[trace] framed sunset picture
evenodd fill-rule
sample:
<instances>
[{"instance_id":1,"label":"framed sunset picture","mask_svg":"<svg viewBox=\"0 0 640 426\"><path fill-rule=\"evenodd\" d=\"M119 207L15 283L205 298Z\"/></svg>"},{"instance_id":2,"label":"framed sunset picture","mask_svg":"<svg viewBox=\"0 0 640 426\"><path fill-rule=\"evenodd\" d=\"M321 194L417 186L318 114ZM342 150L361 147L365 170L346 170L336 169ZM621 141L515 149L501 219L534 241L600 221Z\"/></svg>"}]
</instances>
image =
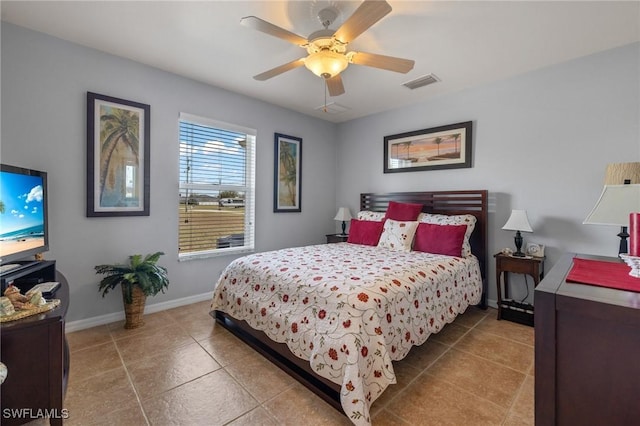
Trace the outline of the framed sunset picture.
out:
<instances>
[{"instance_id":1,"label":"framed sunset picture","mask_svg":"<svg viewBox=\"0 0 640 426\"><path fill-rule=\"evenodd\" d=\"M276 133L274 137L275 146L274 167L274 212L301 212L301 183L302 139L297 137Z\"/></svg>"},{"instance_id":2,"label":"framed sunset picture","mask_svg":"<svg viewBox=\"0 0 640 426\"><path fill-rule=\"evenodd\" d=\"M462 168L472 168L472 121L453 124L403 133L384 137L384 173Z\"/></svg>"}]
</instances>

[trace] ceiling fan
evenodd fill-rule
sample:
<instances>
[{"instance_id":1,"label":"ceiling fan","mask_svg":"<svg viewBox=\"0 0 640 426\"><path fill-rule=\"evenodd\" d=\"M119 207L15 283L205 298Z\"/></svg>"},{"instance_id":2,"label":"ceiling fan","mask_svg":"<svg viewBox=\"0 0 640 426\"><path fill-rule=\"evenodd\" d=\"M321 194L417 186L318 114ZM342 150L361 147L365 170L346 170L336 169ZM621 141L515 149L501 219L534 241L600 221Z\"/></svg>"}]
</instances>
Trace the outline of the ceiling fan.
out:
<instances>
[{"instance_id":1,"label":"ceiling fan","mask_svg":"<svg viewBox=\"0 0 640 426\"><path fill-rule=\"evenodd\" d=\"M414 61L400 58L370 53L351 51L347 52L347 45L357 37L393 10L385 0L364 0L354 13L335 31L328 28L338 16L337 11L331 7L320 10L317 17L325 28L311 34L307 39L254 16L248 16L241 19L240 23L246 26L297 45L307 50L308 56L293 61L279 66L252 77L261 82L303 65L320 77L324 78L330 95L335 96L342 95L345 91L340 73L345 70L350 63L403 73L410 71L414 65Z\"/></svg>"}]
</instances>

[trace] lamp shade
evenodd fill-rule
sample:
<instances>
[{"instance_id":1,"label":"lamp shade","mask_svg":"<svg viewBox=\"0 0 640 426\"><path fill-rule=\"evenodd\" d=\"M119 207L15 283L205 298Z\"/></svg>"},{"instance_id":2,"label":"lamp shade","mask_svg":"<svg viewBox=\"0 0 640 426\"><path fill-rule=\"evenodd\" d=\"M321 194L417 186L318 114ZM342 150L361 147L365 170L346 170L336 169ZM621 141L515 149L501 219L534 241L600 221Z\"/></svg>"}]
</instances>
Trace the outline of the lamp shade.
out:
<instances>
[{"instance_id":1,"label":"lamp shade","mask_svg":"<svg viewBox=\"0 0 640 426\"><path fill-rule=\"evenodd\" d=\"M334 77L342 72L348 65L348 60L346 56L329 50L320 50L320 51L313 53L306 57L304 63L306 67L319 77L328 78Z\"/></svg>"},{"instance_id":2,"label":"lamp shade","mask_svg":"<svg viewBox=\"0 0 640 426\"><path fill-rule=\"evenodd\" d=\"M604 185L615 185L624 184L626 180L631 184L640 184L640 162L632 162L628 163L612 163L607 165Z\"/></svg>"},{"instance_id":3,"label":"lamp shade","mask_svg":"<svg viewBox=\"0 0 640 426\"><path fill-rule=\"evenodd\" d=\"M504 230L512 230L526 232L534 232L528 220L527 215L525 210L512 210L511 214L508 220L502 228Z\"/></svg>"},{"instance_id":4,"label":"lamp shade","mask_svg":"<svg viewBox=\"0 0 640 426\"><path fill-rule=\"evenodd\" d=\"M334 216L334 220L339 221L347 221L351 220L352 217L350 211L347 207L340 207L335 217Z\"/></svg>"},{"instance_id":5,"label":"lamp shade","mask_svg":"<svg viewBox=\"0 0 640 426\"><path fill-rule=\"evenodd\" d=\"M630 213L640 211L640 184L628 184L626 185L605 185L603 190L596 204L582 224L612 225L628 226Z\"/></svg>"}]
</instances>

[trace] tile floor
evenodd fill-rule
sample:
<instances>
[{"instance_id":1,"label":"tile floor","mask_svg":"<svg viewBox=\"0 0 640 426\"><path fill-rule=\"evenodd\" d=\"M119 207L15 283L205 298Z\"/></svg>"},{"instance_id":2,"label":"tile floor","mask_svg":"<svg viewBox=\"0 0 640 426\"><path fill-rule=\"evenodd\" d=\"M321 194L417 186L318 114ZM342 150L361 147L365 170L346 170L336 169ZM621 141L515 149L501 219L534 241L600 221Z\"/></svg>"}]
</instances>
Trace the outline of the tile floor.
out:
<instances>
[{"instance_id":1,"label":"tile floor","mask_svg":"<svg viewBox=\"0 0 640 426\"><path fill-rule=\"evenodd\" d=\"M310 425L350 425L349 420L222 328L208 314L208 301L145 316L147 325L140 329L125 331L120 322L67 334L71 355L71 371L65 406L69 412L68 425ZM372 407L373 425L534 425L533 328L505 321L496 321L496 310L483 311L472 308L420 347L413 348L409 356L395 367L398 384L390 386Z\"/></svg>"}]
</instances>

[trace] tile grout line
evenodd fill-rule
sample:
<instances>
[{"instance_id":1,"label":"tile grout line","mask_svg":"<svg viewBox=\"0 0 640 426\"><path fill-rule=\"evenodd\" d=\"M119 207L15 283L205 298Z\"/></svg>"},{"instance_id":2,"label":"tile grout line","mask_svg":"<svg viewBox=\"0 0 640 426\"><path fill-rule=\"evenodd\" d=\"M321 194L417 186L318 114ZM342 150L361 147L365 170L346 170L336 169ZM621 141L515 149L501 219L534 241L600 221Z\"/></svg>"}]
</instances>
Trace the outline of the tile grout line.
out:
<instances>
[{"instance_id":1,"label":"tile grout line","mask_svg":"<svg viewBox=\"0 0 640 426\"><path fill-rule=\"evenodd\" d=\"M489 320L492 316L490 311L481 311L477 321L469 321L470 325L460 325L465 331L449 345L433 340L445 348L442 353L437 356L426 365L415 369L417 373L398 393L378 409L375 409L376 416L390 416L408 425L413 424L395 413L388 411L390 404L399 400L409 386L415 384L420 376L435 377L428 371L453 349L496 364L496 361L462 349L456 346L474 330L529 348L534 347L500 333L499 330L483 330L485 321ZM175 386L160 393L156 397L206 376L216 371L222 370L258 404L233 418L224 424L229 425L250 413L255 413L251 416L266 416L265 419L278 423L277 419L267 406L272 401L291 389L295 384L290 385L275 395L261 402L242 384L230 373L226 366L221 366L219 368L188 381ZM519 398L526 394L527 390L526 385L529 374L534 363L532 362L524 372L507 366L503 367L524 375L524 379L516 389L512 400L503 406L445 380L445 382L461 391L478 398L505 411L504 415L498 424L505 425L509 418L520 419L527 419L526 411L516 412L514 409ZM142 401L149 399L147 395L140 393L135 386L130 368L125 361L118 343L122 339L116 339L112 329L107 329L110 342L113 343L126 375L128 383L132 386L138 406L148 426L153 425L143 406ZM189 337L191 342L195 342L211 358L217 362L216 358L201 344L209 338L198 339L189 331L184 322L170 314L166 325L174 324ZM507 326L508 336L514 331ZM95 347L97 343L83 348L84 349ZM110 412L111 413L118 412L119 408ZM410 371L407 376L411 377ZM262 408L262 412L257 411Z\"/></svg>"},{"instance_id":2,"label":"tile grout line","mask_svg":"<svg viewBox=\"0 0 640 426\"><path fill-rule=\"evenodd\" d=\"M139 406L148 425L152 425L143 407L142 401L124 360L117 345L117 340L123 340L114 338L114 342L122 363L125 369L125 372L130 383L134 391ZM181 323L169 313L169 315L175 325L176 324L187 336L192 339L192 342L182 344L171 348L172 351L194 343L201 347L217 364L217 360L207 352L191 334L179 324ZM155 395L156 397L167 393L179 387L192 382L208 375L223 368L220 365L220 368L209 372L180 384L177 385ZM145 330L141 330L140 335L145 334ZM152 399L151 395L148 399Z\"/></svg>"},{"instance_id":3,"label":"tile grout line","mask_svg":"<svg viewBox=\"0 0 640 426\"><path fill-rule=\"evenodd\" d=\"M152 425L143 406L141 400L140 396L137 389L134 384L133 380L119 348L115 339L111 333L110 329L110 333L113 339L115 347L124 369L129 383L133 390L138 406L141 411L147 425L148 426Z\"/></svg>"},{"instance_id":4,"label":"tile grout line","mask_svg":"<svg viewBox=\"0 0 640 426\"><path fill-rule=\"evenodd\" d=\"M409 381L402 391L399 392L378 410L379 413L384 410L394 401L401 395L403 391L414 383L417 379L446 354L467 334L481 322L485 318L483 318L478 321L457 339L450 345L445 344L436 340L434 341L448 348L445 350L430 363L419 372L414 378ZM456 321L454 321L445 325L452 324ZM428 337L423 344L429 340L429 337ZM444 330L444 326L440 331L440 332ZM466 328L468 327L461 326L460 327ZM437 335L438 333L433 334Z\"/></svg>"},{"instance_id":5,"label":"tile grout line","mask_svg":"<svg viewBox=\"0 0 640 426\"><path fill-rule=\"evenodd\" d=\"M226 374L244 391L255 401L257 405L251 409L242 413L232 420L225 424L228 424L237 419L249 413L259 407L262 407L262 405L244 385L237 380L235 376L233 376L228 370L227 372L226 366L221 366L221 370ZM266 410L270 415L272 414Z\"/></svg>"},{"instance_id":6,"label":"tile grout line","mask_svg":"<svg viewBox=\"0 0 640 426\"><path fill-rule=\"evenodd\" d=\"M516 391L515 394L508 407L506 407L505 415L500 425L504 425L510 414L513 414L512 410L518 398L522 393L528 376L529 376L528 372L533 364L533 361L528 367L526 372L519 371L509 366L501 365L505 368L524 375L524 379ZM531 346L518 341L490 331L481 330L479 327L477 332L486 333L527 347L531 347ZM488 361L497 364L497 362L474 353L461 349L457 349L459 351ZM485 317L476 323L473 328L489 317L488 313ZM495 405L499 405L480 396L478 397ZM457 385L447 382L452 385L458 387Z\"/></svg>"},{"instance_id":7,"label":"tile grout line","mask_svg":"<svg viewBox=\"0 0 640 426\"><path fill-rule=\"evenodd\" d=\"M518 399L522 393L523 393L525 384L527 380L527 374L525 374L525 377L523 381L518 388L511 403L508 408L504 419L503 420L502 424L504 425L508 419L510 414L516 414L512 411ZM519 418L521 416L515 415Z\"/></svg>"},{"instance_id":8,"label":"tile grout line","mask_svg":"<svg viewBox=\"0 0 640 426\"><path fill-rule=\"evenodd\" d=\"M127 364L125 361L118 343L128 337L134 338L143 336L150 330L142 330L130 336L121 336L117 339L114 325L118 323L122 325L123 321L117 321L112 323L101 325L97 327L105 327L107 332L108 337L104 342L89 344L81 348L70 351L70 356L74 353L95 348L102 345L112 344L117 353L120 364L124 371L128 382L132 388L135 396L137 405L141 412L145 420L147 426L152 425L143 406L141 396L135 385ZM178 320L169 314L171 321L166 323L164 327L175 324L193 341L185 345L193 343L199 344L197 340L187 330L180 326ZM117 408L104 414L108 414L121 411ZM202 377L206 374L184 383L185 384ZM180 386L179 385L167 390L172 390ZM90 380L91 376L82 380ZM108 370L99 372L105 374ZM184 346L180 344L178 347ZM77 331L82 332L83 330Z\"/></svg>"},{"instance_id":9,"label":"tile grout line","mask_svg":"<svg viewBox=\"0 0 640 426\"><path fill-rule=\"evenodd\" d=\"M396 424L405 425L403 424L412 425L414 424L410 422L409 421L402 418L397 415L396 414L396 413L389 411L387 411L388 415L392 417L397 423L394 424ZM381 409L380 412L381 412L387 409Z\"/></svg>"},{"instance_id":10,"label":"tile grout line","mask_svg":"<svg viewBox=\"0 0 640 426\"><path fill-rule=\"evenodd\" d=\"M430 375L428 371L436 362L453 349L455 349L461 352L495 363L496 362L483 357L455 347L460 341L483 321L489 316L485 315L456 340L451 346L426 367L407 384L403 390L410 386L423 374ZM528 373L519 371L509 367L504 367L524 375L524 378L508 407L503 407L490 400L475 394L466 389L460 387L454 383L444 380L447 383L469 394L498 407L505 409L505 416L500 424L503 424L512 412L512 409L517 399L522 392L528 375ZM402 394L402 390L376 412L379 413L386 409L390 404L398 398ZM511 339L505 339L511 341L518 342ZM479 327L477 331L481 331Z\"/></svg>"},{"instance_id":11,"label":"tile grout line","mask_svg":"<svg viewBox=\"0 0 640 426\"><path fill-rule=\"evenodd\" d=\"M408 382L404 388L400 391L392 398L383 405L377 411L378 413L384 410L391 404L409 387L423 374L433 365L454 347L449 345L446 350L445 350L437 357L426 367L420 370L420 372ZM383 395L381 394L379 397Z\"/></svg>"},{"instance_id":12,"label":"tile grout line","mask_svg":"<svg viewBox=\"0 0 640 426\"><path fill-rule=\"evenodd\" d=\"M249 413L259 408L263 408L269 415L275 421L272 414L264 407L244 385L237 380L235 376L230 373L227 369L227 365L222 365L222 363L215 358L207 349L202 346L201 341L208 340L208 338L197 341L194 337L190 335L197 345L201 347L208 356L212 359L221 367L198 378L198 379L207 375L222 370L226 374L243 390L258 404L251 409L245 412L243 412L236 417L228 421L223 425L227 425ZM214 324L215 326L215 319L212 318ZM197 380L197 379L194 379L190 381ZM181 387L184 383L180 385Z\"/></svg>"},{"instance_id":13,"label":"tile grout line","mask_svg":"<svg viewBox=\"0 0 640 426\"><path fill-rule=\"evenodd\" d=\"M496 362L489 359L456 347L457 344L468 334L476 328L479 332L483 332L478 327L478 325L488 318L488 313L483 318L478 321L471 327L452 344L450 348L426 368L422 371L433 378L427 370L432 366L446 353L453 349L484 360L495 363ZM490 404L500 408L505 408L505 418L501 423L502 425L508 416L511 409L511 405L508 407L502 407L494 402L463 388L456 384L443 379L439 379L460 390L461 391L478 398ZM527 373L518 372L518 370L510 369L519 373L524 374L526 380Z\"/></svg>"}]
</instances>

